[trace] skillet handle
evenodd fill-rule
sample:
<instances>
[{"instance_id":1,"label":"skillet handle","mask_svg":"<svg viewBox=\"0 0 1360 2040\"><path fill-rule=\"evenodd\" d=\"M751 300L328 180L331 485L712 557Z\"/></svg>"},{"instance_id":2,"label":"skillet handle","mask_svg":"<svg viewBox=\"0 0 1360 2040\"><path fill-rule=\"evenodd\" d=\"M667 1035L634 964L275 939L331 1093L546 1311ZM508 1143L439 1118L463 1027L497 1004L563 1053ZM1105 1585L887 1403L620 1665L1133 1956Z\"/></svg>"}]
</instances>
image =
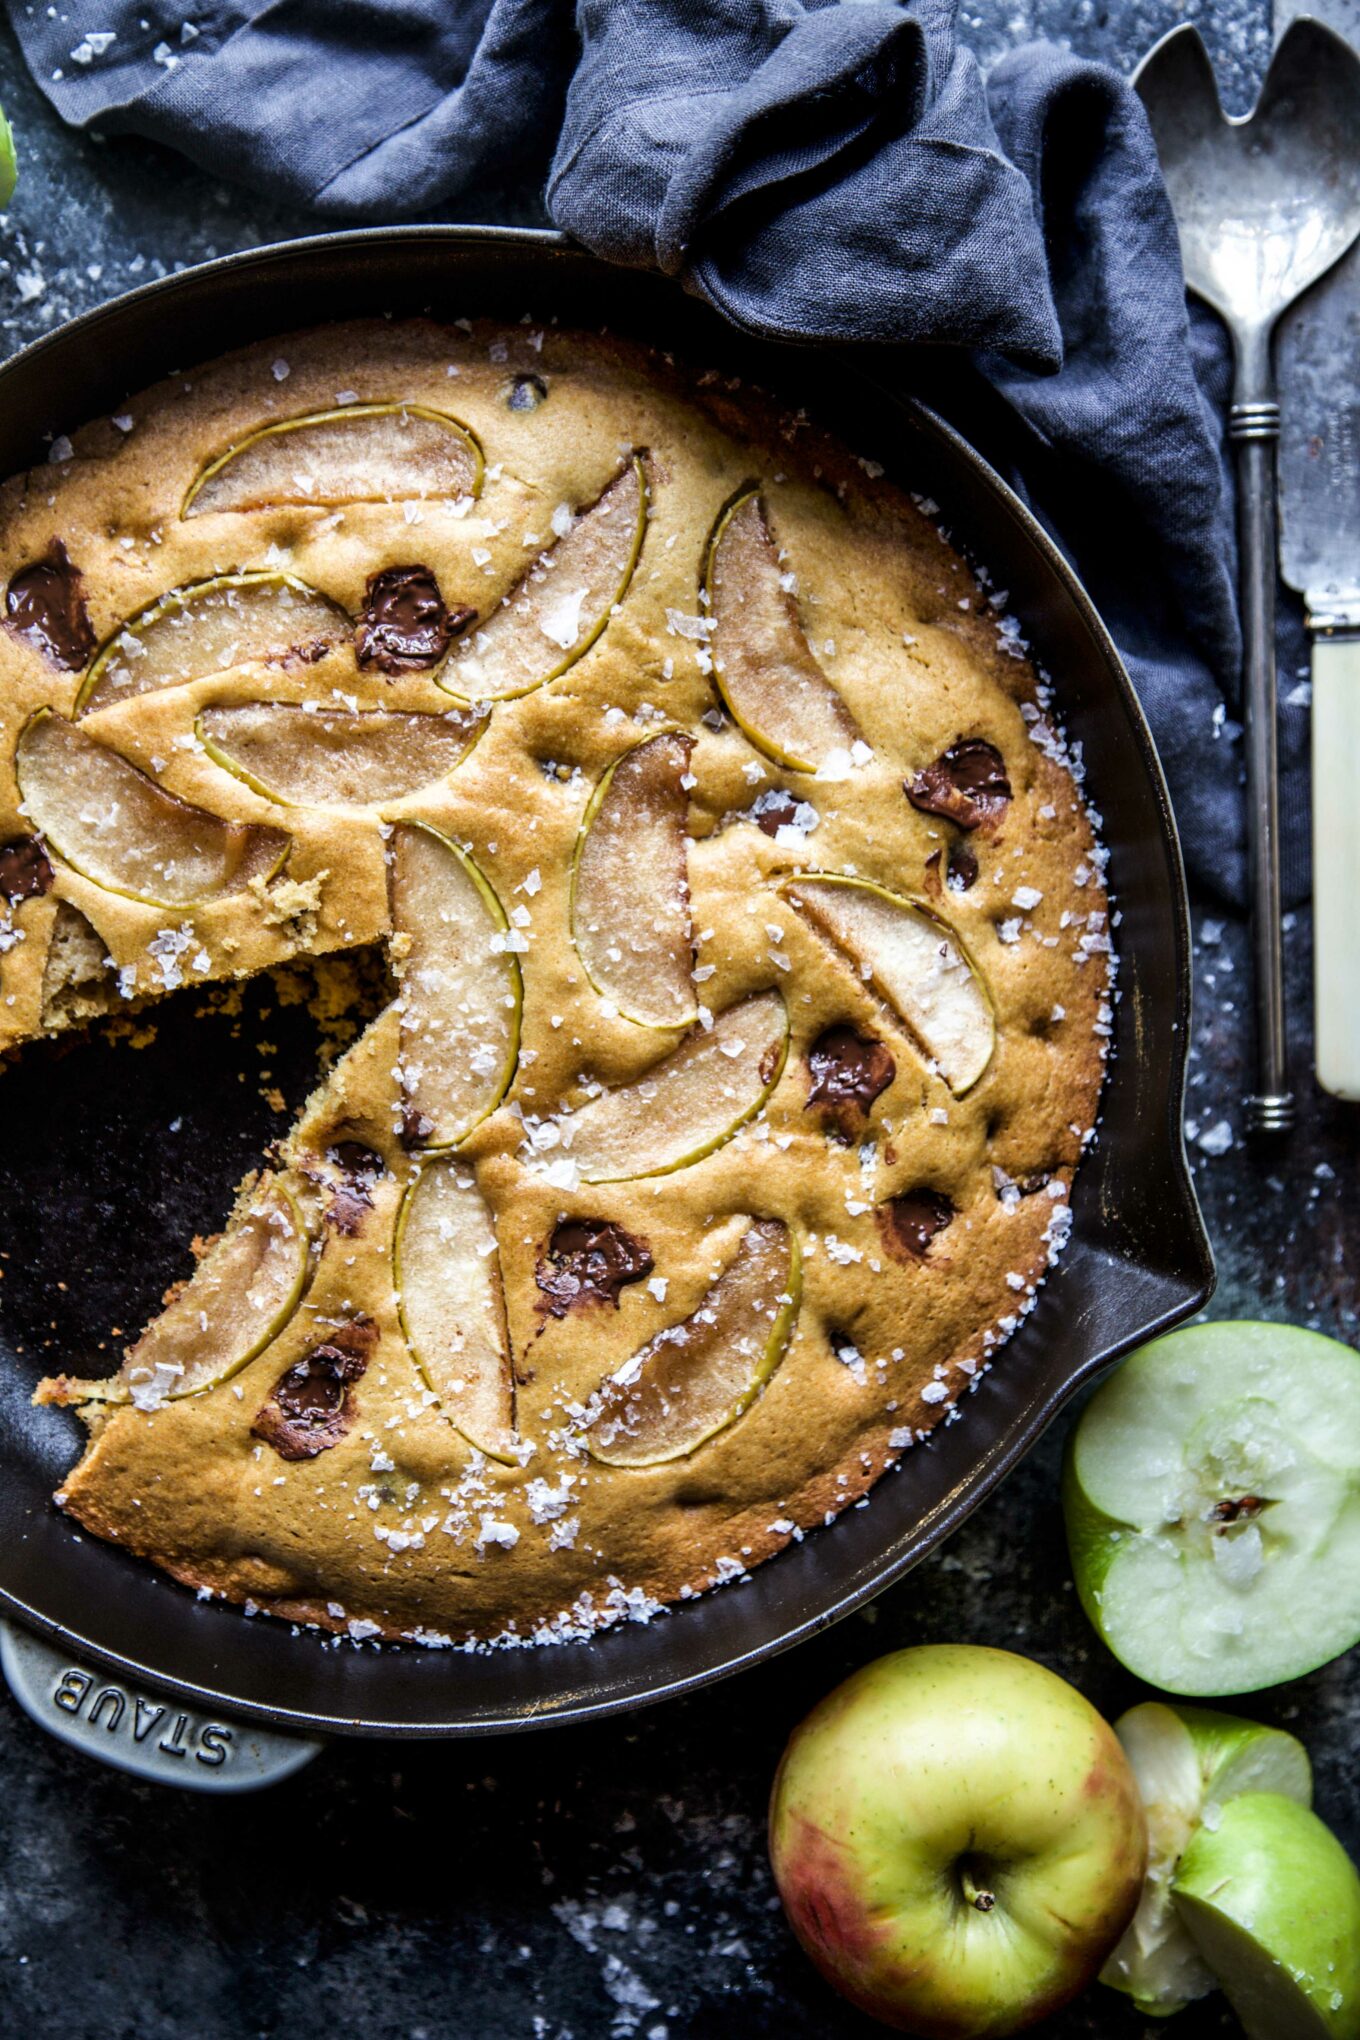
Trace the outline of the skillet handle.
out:
<instances>
[{"instance_id":1,"label":"skillet handle","mask_svg":"<svg viewBox=\"0 0 1360 2040\"><path fill-rule=\"evenodd\" d=\"M7 1622L0 1622L0 1668L18 1704L37 1724L68 1745L108 1766L154 1782L215 1794L248 1792L274 1784L296 1772L320 1752L323 1743L262 1728L250 1722L206 1716L171 1698L88 1669L53 1644Z\"/></svg>"}]
</instances>

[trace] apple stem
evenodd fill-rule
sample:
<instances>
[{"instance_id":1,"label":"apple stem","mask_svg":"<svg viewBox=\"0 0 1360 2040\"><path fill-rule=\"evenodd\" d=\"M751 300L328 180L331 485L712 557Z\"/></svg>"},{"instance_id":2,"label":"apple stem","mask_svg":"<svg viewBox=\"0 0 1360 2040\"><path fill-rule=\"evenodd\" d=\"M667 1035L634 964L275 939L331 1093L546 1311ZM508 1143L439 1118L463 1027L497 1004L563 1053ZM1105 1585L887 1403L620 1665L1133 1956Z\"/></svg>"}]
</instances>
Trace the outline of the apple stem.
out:
<instances>
[{"instance_id":1,"label":"apple stem","mask_svg":"<svg viewBox=\"0 0 1360 2040\"><path fill-rule=\"evenodd\" d=\"M980 1912L989 1912L995 1907L996 1901L994 1892L976 1883L970 1870L965 1865L960 1872L961 1888L965 1901Z\"/></svg>"}]
</instances>

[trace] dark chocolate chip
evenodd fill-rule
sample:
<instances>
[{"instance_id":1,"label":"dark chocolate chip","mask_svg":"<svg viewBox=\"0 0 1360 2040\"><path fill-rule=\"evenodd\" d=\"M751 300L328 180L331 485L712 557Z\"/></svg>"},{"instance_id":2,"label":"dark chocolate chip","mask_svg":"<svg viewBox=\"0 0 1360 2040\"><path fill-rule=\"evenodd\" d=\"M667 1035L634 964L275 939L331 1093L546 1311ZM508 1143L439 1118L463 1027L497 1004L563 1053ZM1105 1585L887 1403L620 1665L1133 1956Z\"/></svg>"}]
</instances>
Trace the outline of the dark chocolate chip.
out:
<instances>
[{"instance_id":1,"label":"dark chocolate chip","mask_svg":"<svg viewBox=\"0 0 1360 2040\"><path fill-rule=\"evenodd\" d=\"M946 872L946 883L952 892L965 893L976 883L979 873L978 859L970 845L956 842L950 846Z\"/></svg>"},{"instance_id":2,"label":"dark chocolate chip","mask_svg":"<svg viewBox=\"0 0 1360 2040\"><path fill-rule=\"evenodd\" d=\"M413 1105L407 1104L403 1107L401 1121L401 1137L403 1146L410 1150L422 1146L434 1129L434 1121Z\"/></svg>"},{"instance_id":3,"label":"dark chocolate chip","mask_svg":"<svg viewBox=\"0 0 1360 2040\"><path fill-rule=\"evenodd\" d=\"M0 897L6 898L12 907L29 898L41 896L50 890L54 880L53 869L41 839L35 836L14 838L0 847Z\"/></svg>"},{"instance_id":4,"label":"dark chocolate chip","mask_svg":"<svg viewBox=\"0 0 1360 2040\"><path fill-rule=\"evenodd\" d=\"M95 637L84 602L80 572L71 562L62 541L54 539L45 558L15 573L6 591L6 628L31 644L55 665L71 672L82 670L94 648Z\"/></svg>"},{"instance_id":5,"label":"dark chocolate chip","mask_svg":"<svg viewBox=\"0 0 1360 2040\"><path fill-rule=\"evenodd\" d=\"M355 638L357 663L364 669L375 668L391 676L436 666L444 656L453 637L475 619L476 612L468 607L446 608L433 570L421 565L393 567L368 578L365 607L357 621Z\"/></svg>"},{"instance_id":6,"label":"dark chocolate chip","mask_svg":"<svg viewBox=\"0 0 1360 2040\"><path fill-rule=\"evenodd\" d=\"M507 408L518 412L531 411L539 407L548 397L547 383L538 374L526 373L515 377L506 395Z\"/></svg>"},{"instance_id":7,"label":"dark chocolate chip","mask_svg":"<svg viewBox=\"0 0 1360 2040\"><path fill-rule=\"evenodd\" d=\"M821 1104L852 1108L864 1114L895 1077L895 1061L883 1041L862 1035L848 1024L838 1023L824 1030L807 1052L811 1083L808 1106Z\"/></svg>"},{"instance_id":8,"label":"dark chocolate chip","mask_svg":"<svg viewBox=\"0 0 1360 2040\"><path fill-rule=\"evenodd\" d=\"M365 1316L335 1328L328 1339L286 1370L251 1425L252 1433L271 1445L285 1460L296 1461L313 1458L337 1444L350 1428L354 1415L351 1387L365 1372L378 1336L377 1324Z\"/></svg>"},{"instance_id":9,"label":"dark chocolate chip","mask_svg":"<svg viewBox=\"0 0 1360 2040\"><path fill-rule=\"evenodd\" d=\"M326 1215L335 1230L348 1238L357 1235L372 1204L371 1185L386 1172L381 1156L364 1144L354 1140L342 1140L327 1149L327 1160L342 1173L340 1182L330 1186L330 1197Z\"/></svg>"},{"instance_id":10,"label":"dark chocolate chip","mask_svg":"<svg viewBox=\"0 0 1360 2040\"><path fill-rule=\"evenodd\" d=\"M780 828L788 826L797 828L805 833L815 826L818 817L811 805L784 788L768 788L759 795L748 812L749 816L763 832L772 838L776 837Z\"/></svg>"},{"instance_id":11,"label":"dark chocolate chip","mask_svg":"<svg viewBox=\"0 0 1360 2040\"><path fill-rule=\"evenodd\" d=\"M952 1202L945 1194L929 1189L921 1189L896 1196L878 1207L876 1214L885 1245L899 1259L924 1259L935 1237L947 1227L957 1213Z\"/></svg>"},{"instance_id":12,"label":"dark chocolate chip","mask_svg":"<svg viewBox=\"0 0 1360 2040\"><path fill-rule=\"evenodd\" d=\"M552 1317L563 1318L576 1306L610 1302L618 1309L621 1289L644 1278L655 1265L646 1242L633 1236L613 1221L591 1218L558 1221L536 1269L536 1282L544 1298L538 1307Z\"/></svg>"},{"instance_id":13,"label":"dark chocolate chip","mask_svg":"<svg viewBox=\"0 0 1360 2040\"><path fill-rule=\"evenodd\" d=\"M981 738L960 738L929 765L903 782L908 801L919 811L944 817L967 831L997 820L1013 796L1002 756L992 744Z\"/></svg>"}]
</instances>

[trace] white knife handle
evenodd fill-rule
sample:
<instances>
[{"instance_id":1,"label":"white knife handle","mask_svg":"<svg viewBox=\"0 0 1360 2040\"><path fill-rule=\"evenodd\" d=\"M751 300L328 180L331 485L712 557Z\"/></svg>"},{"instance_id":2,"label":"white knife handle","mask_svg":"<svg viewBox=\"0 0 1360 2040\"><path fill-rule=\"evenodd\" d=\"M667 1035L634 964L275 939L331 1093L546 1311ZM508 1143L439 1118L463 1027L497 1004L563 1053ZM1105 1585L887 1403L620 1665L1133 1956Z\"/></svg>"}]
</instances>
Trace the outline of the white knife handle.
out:
<instances>
[{"instance_id":1,"label":"white knife handle","mask_svg":"<svg viewBox=\"0 0 1360 2040\"><path fill-rule=\"evenodd\" d=\"M1360 636L1318 636L1312 646L1312 790L1315 946L1315 1022L1317 1078L1323 1089L1342 1099L1360 1101Z\"/></svg>"}]
</instances>

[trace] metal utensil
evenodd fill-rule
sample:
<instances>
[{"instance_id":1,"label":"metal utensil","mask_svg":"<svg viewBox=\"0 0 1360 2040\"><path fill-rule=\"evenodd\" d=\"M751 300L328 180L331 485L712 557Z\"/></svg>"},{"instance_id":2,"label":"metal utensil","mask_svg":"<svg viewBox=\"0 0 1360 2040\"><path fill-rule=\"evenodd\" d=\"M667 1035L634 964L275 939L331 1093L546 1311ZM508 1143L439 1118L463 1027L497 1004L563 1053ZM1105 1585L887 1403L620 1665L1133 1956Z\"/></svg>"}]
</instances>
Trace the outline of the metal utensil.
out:
<instances>
[{"instance_id":1,"label":"metal utensil","mask_svg":"<svg viewBox=\"0 0 1360 2040\"><path fill-rule=\"evenodd\" d=\"M1346 1100L1360 1099L1360 836L1360 247L1356 245L1281 323L1277 344L1278 371L1283 398L1280 455L1281 568L1285 579L1304 595L1312 650L1312 782L1316 1070L1321 1087ZM1360 219L1360 0L1323 0L1332 26L1350 41L1336 61L1350 81L1351 107L1338 185L1348 190L1352 217Z\"/></svg>"},{"instance_id":2,"label":"metal utensil","mask_svg":"<svg viewBox=\"0 0 1360 2040\"><path fill-rule=\"evenodd\" d=\"M1274 636L1276 568L1276 450L1281 426L1270 349L1279 315L1345 253L1360 225L1352 184L1344 174L1360 124L1349 50L1331 31L1306 18L1292 24L1275 52L1260 98L1249 116L1230 120L1221 110L1211 64L1197 30L1187 24L1165 36L1144 62L1134 80L1148 113L1178 224L1187 284L1224 319L1234 342L1235 372L1229 427L1236 453L1244 662L1243 682L1257 1033L1257 1085L1246 1101L1248 1124L1256 1131L1285 1131L1293 1122L1294 1100L1288 1084L1282 967Z\"/></svg>"}]
</instances>

